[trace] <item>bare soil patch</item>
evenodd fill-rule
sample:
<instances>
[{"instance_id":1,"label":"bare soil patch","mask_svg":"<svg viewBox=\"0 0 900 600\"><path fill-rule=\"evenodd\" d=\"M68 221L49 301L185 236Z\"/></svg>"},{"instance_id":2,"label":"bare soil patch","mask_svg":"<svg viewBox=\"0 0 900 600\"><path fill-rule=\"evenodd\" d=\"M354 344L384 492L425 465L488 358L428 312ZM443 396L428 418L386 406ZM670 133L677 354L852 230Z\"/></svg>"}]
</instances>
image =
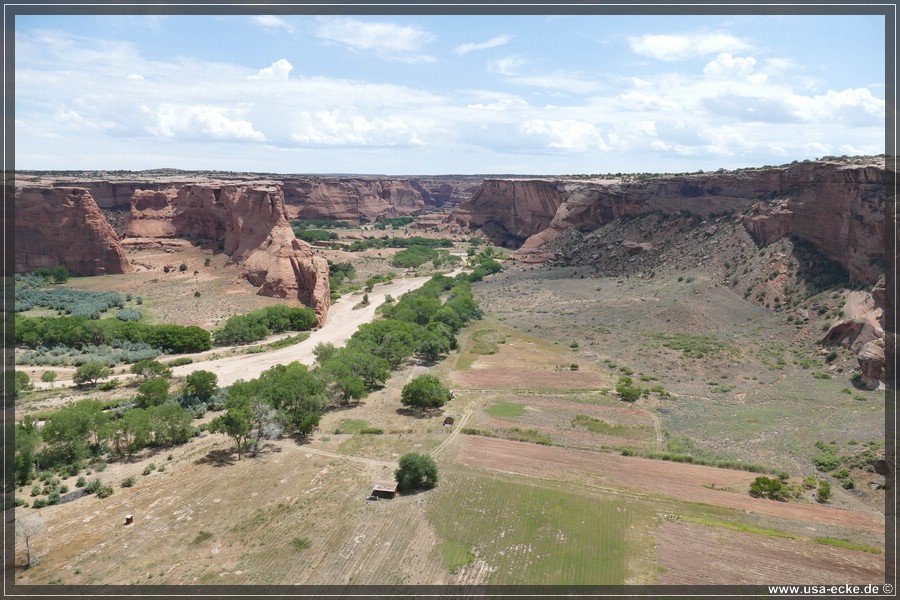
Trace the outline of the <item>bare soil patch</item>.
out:
<instances>
[{"instance_id":1,"label":"bare soil patch","mask_svg":"<svg viewBox=\"0 0 900 600\"><path fill-rule=\"evenodd\" d=\"M819 544L811 541L769 537L694 523L663 521L657 532L656 558L659 572L658 583L679 585L700 584L846 584L867 584L884 581L884 557L880 555Z\"/></svg>"}]
</instances>

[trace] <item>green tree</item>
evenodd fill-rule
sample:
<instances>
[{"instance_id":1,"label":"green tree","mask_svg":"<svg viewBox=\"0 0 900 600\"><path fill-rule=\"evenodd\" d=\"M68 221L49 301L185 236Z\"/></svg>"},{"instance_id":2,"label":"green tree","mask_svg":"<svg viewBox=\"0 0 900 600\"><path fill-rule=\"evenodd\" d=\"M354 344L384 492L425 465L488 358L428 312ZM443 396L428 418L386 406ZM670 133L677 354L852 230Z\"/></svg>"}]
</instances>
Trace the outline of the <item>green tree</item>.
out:
<instances>
[{"instance_id":1,"label":"green tree","mask_svg":"<svg viewBox=\"0 0 900 600\"><path fill-rule=\"evenodd\" d=\"M120 456L128 455L129 457L148 444L152 436L152 426L149 412L141 408L136 408L128 411L119 419L115 419L108 422L105 427L105 437L111 441L116 453Z\"/></svg>"},{"instance_id":2,"label":"green tree","mask_svg":"<svg viewBox=\"0 0 900 600\"><path fill-rule=\"evenodd\" d=\"M138 395L135 400L138 407L143 408L147 408L165 403L168 398L169 387L169 383L166 379L160 378L153 378L145 381L138 386Z\"/></svg>"},{"instance_id":3,"label":"green tree","mask_svg":"<svg viewBox=\"0 0 900 600\"><path fill-rule=\"evenodd\" d=\"M633 381L630 377L624 376L625 377L620 377L616 386L616 391L623 400L630 402L636 401L640 396L642 392L641 388L633 385Z\"/></svg>"},{"instance_id":4,"label":"green tree","mask_svg":"<svg viewBox=\"0 0 900 600\"><path fill-rule=\"evenodd\" d=\"M317 362L322 365L337 354L338 350L331 342L320 342L314 347L313 352L316 358Z\"/></svg>"},{"instance_id":5,"label":"green tree","mask_svg":"<svg viewBox=\"0 0 900 600\"><path fill-rule=\"evenodd\" d=\"M824 502L831 498L831 486L828 481L820 480L818 485L817 496L817 501Z\"/></svg>"},{"instance_id":6,"label":"green tree","mask_svg":"<svg viewBox=\"0 0 900 600\"><path fill-rule=\"evenodd\" d=\"M41 376L41 381L43 382L52 384L56 380L57 376L57 372L50 370L43 372Z\"/></svg>"},{"instance_id":7,"label":"green tree","mask_svg":"<svg viewBox=\"0 0 900 600\"><path fill-rule=\"evenodd\" d=\"M253 431L254 426L253 401L249 396L230 394L226 404L226 412L212 420L209 425L210 432L224 433L233 438L237 444L238 460L241 459L244 445Z\"/></svg>"},{"instance_id":8,"label":"green tree","mask_svg":"<svg viewBox=\"0 0 900 600\"><path fill-rule=\"evenodd\" d=\"M15 426L15 477L16 485L22 486L30 483L33 478L34 472L35 451L41 440L41 435L36 426L36 420L32 418L25 418Z\"/></svg>"},{"instance_id":9,"label":"green tree","mask_svg":"<svg viewBox=\"0 0 900 600\"><path fill-rule=\"evenodd\" d=\"M217 378L216 374L209 371L201 370L197 370L187 376L186 387L188 394L197 398L202 402L207 402L217 390Z\"/></svg>"},{"instance_id":10,"label":"green tree","mask_svg":"<svg viewBox=\"0 0 900 600\"><path fill-rule=\"evenodd\" d=\"M260 374L259 378L253 381L255 395L278 411L284 424L301 435L308 435L319 423L320 417L328 403L324 380L308 370L306 366L296 361L286 365L276 365ZM230 391L230 396L236 393L234 384ZM246 393L239 387L237 393Z\"/></svg>"},{"instance_id":11,"label":"green tree","mask_svg":"<svg viewBox=\"0 0 900 600\"><path fill-rule=\"evenodd\" d=\"M69 277L69 273L66 267L62 265L57 265L50 270L50 273L53 278L55 283L63 283L67 281Z\"/></svg>"},{"instance_id":12,"label":"green tree","mask_svg":"<svg viewBox=\"0 0 900 600\"><path fill-rule=\"evenodd\" d=\"M111 375L111 370L102 363L98 362L90 361L78 366L72 380L78 385L82 385L88 383L92 386L96 384L99 379L105 378Z\"/></svg>"},{"instance_id":13,"label":"green tree","mask_svg":"<svg viewBox=\"0 0 900 600\"><path fill-rule=\"evenodd\" d=\"M167 379L172 377L172 369L157 360L151 359L143 359L134 363L130 368L130 372L145 379L158 378L165 378Z\"/></svg>"},{"instance_id":14,"label":"green tree","mask_svg":"<svg viewBox=\"0 0 900 600\"><path fill-rule=\"evenodd\" d=\"M342 404L347 404L352 400L359 400L366 396L367 390L364 380L353 372L353 366L344 359L344 354L342 353L326 361L319 370L335 392Z\"/></svg>"},{"instance_id":15,"label":"green tree","mask_svg":"<svg viewBox=\"0 0 900 600\"><path fill-rule=\"evenodd\" d=\"M178 405L170 403L151 407L148 411L155 444L162 446L170 446L186 442L193 435L192 418L191 413Z\"/></svg>"},{"instance_id":16,"label":"green tree","mask_svg":"<svg viewBox=\"0 0 900 600\"><path fill-rule=\"evenodd\" d=\"M434 362L440 359L442 355L449 353L451 348L450 341L444 336L432 330L425 330L420 339L416 349L416 353L427 361Z\"/></svg>"},{"instance_id":17,"label":"green tree","mask_svg":"<svg viewBox=\"0 0 900 600\"><path fill-rule=\"evenodd\" d=\"M17 397L23 392L28 391L33 389L33 385L30 380L28 374L23 371L15 370L15 393Z\"/></svg>"},{"instance_id":18,"label":"green tree","mask_svg":"<svg viewBox=\"0 0 900 600\"><path fill-rule=\"evenodd\" d=\"M55 456L67 463L73 462L88 455L90 438L94 436L97 443L101 437L100 433L107 418L102 411L102 405L99 401L91 399L85 399L60 409L53 413L42 429L42 438L50 447Z\"/></svg>"},{"instance_id":19,"label":"green tree","mask_svg":"<svg viewBox=\"0 0 900 600\"><path fill-rule=\"evenodd\" d=\"M438 473L436 464L430 456L414 453L407 453L399 458L399 467L395 472L395 477L398 484L398 489L403 492L418 489L426 489L434 487L438 480Z\"/></svg>"},{"instance_id":20,"label":"green tree","mask_svg":"<svg viewBox=\"0 0 900 600\"><path fill-rule=\"evenodd\" d=\"M450 392L441 382L437 377L429 374L424 374L416 377L402 388L401 395L401 403L405 406L410 406L420 408L443 406L450 398Z\"/></svg>"}]
</instances>

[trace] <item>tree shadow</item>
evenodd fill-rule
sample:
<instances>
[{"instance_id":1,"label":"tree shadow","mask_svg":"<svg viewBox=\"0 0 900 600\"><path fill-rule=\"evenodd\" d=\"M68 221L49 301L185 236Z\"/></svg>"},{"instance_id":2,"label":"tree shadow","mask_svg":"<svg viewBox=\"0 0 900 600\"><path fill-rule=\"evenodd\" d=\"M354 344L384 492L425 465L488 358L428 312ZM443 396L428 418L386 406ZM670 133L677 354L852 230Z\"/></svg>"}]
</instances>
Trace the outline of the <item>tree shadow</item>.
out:
<instances>
[{"instance_id":1,"label":"tree shadow","mask_svg":"<svg viewBox=\"0 0 900 600\"><path fill-rule=\"evenodd\" d=\"M229 449L219 449L215 450L211 450L207 455L196 460L194 462L199 465L211 465L217 467L221 467L234 465L236 461L234 457L236 451Z\"/></svg>"},{"instance_id":2,"label":"tree shadow","mask_svg":"<svg viewBox=\"0 0 900 600\"><path fill-rule=\"evenodd\" d=\"M396 413L403 416L413 417L419 419L427 419L439 417L443 415L443 409L439 407L435 407L431 408L400 408L396 409Z\"/></svg>"}]
</instances>

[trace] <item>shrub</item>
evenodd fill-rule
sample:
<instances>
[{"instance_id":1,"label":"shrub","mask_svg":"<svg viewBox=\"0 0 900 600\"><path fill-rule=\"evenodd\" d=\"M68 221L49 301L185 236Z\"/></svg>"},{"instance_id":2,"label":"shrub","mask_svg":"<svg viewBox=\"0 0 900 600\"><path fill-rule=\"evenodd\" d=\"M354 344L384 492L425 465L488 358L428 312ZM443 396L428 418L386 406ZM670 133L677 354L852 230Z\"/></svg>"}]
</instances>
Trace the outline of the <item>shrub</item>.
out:
<instances>
[{"instance_id":1,"label":"shrub","mask_svg":"<svg viewBox=\"0 0 900 600\"><path fill-rule=\"evenodd\" d=\"M823 480L819 482L817 493L817 500L820 502L824 502L828 500L831 496L831 486L829 482Z\"/></svg>"},{"instance_id":2,"label":"shrub","mask_svg":"<svg viewBox=\"0 0 900 600\"><path fill-rule=\"evenodd\" d=\"M42 498L38 498L32 502L32 508L39 509L45 507L49 504L47 500Z\"/></svg>"},{"instance_id":3,"label":"shrub","mask_svg":"<svg viewBox=\"0 0 900 600\"><path fill-rule=\"evenodd\" d=\"M82 488L86 486L86 481L84 476L80 476L82 477L79 477L75 484L76 489L77 488Z\"/></svg>"},{"instance_id":4,"label":"shrub","mask_svg":"<svg viewBox=\"0 0 900 600\"><path fill-rule=\"evenodd\" d=\"M789 490L779 478L771 478L764 476L759 476L750 484L750 495L756 497L763 497L781 501L786 500L786 496Z\"/></svg>"},{"instance_id":5,"label":"shrub","mask_svg":"<svg viewBox=\"0 0 900 600\"><path fill-rule=\"evenodd\" d=\"M101 499L109 497L113 494L113 487L106 485L104 485L99 487L96 491L96 496Z\"/></svg>"},{"instance_id":6,"label":"shrub","mask_svg":"<svg viewBox=\"0 0 900 600\"><path fill-rule=\"evenodd\" d=\"M179 271L183 272L187 271L188 268L186 264L185 263L181 263L179 267Z\"/></svg>"},{"instance_id":7,"label":"shrub","mask_svg":"<svg viewBox=\"0 0 900 600\"><path fill-rule=\"evenodd\" d=\"M98 362L86 362L77 369L73 377L73 381L78 385L82 385L88 383L95 386L99 379L107 377L111 374L111 370L103 364Z\"/></svg>"},{"instance_id":8,"label":"shrub","mask_svg":"<svg viewBox=\"0 0 900 600\"><path fill-rule=\"evenodd\" d=\"M135 478L133 475L122 480L120 485L124 488L129 488L133 486L135 482Z\"/></svg>"}]
</instances>

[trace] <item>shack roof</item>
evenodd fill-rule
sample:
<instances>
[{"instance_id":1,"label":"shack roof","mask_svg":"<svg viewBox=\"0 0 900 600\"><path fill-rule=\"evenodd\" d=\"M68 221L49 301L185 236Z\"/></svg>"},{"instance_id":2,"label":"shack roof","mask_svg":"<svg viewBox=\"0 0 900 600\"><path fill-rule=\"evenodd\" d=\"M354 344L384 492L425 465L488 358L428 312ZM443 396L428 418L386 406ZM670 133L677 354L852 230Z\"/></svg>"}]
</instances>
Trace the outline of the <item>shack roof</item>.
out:
<instances>
[{"instance_id":1,"label":"shack roof","mask_svg":"<svg viewBox=\"0 0 900 600\"><path fill-rule=\"evenodd\" d=\"M377 491L397 493L398 485L396 481L376 481L373 487L373 491Z\"/></svg>"}]
</instances>

